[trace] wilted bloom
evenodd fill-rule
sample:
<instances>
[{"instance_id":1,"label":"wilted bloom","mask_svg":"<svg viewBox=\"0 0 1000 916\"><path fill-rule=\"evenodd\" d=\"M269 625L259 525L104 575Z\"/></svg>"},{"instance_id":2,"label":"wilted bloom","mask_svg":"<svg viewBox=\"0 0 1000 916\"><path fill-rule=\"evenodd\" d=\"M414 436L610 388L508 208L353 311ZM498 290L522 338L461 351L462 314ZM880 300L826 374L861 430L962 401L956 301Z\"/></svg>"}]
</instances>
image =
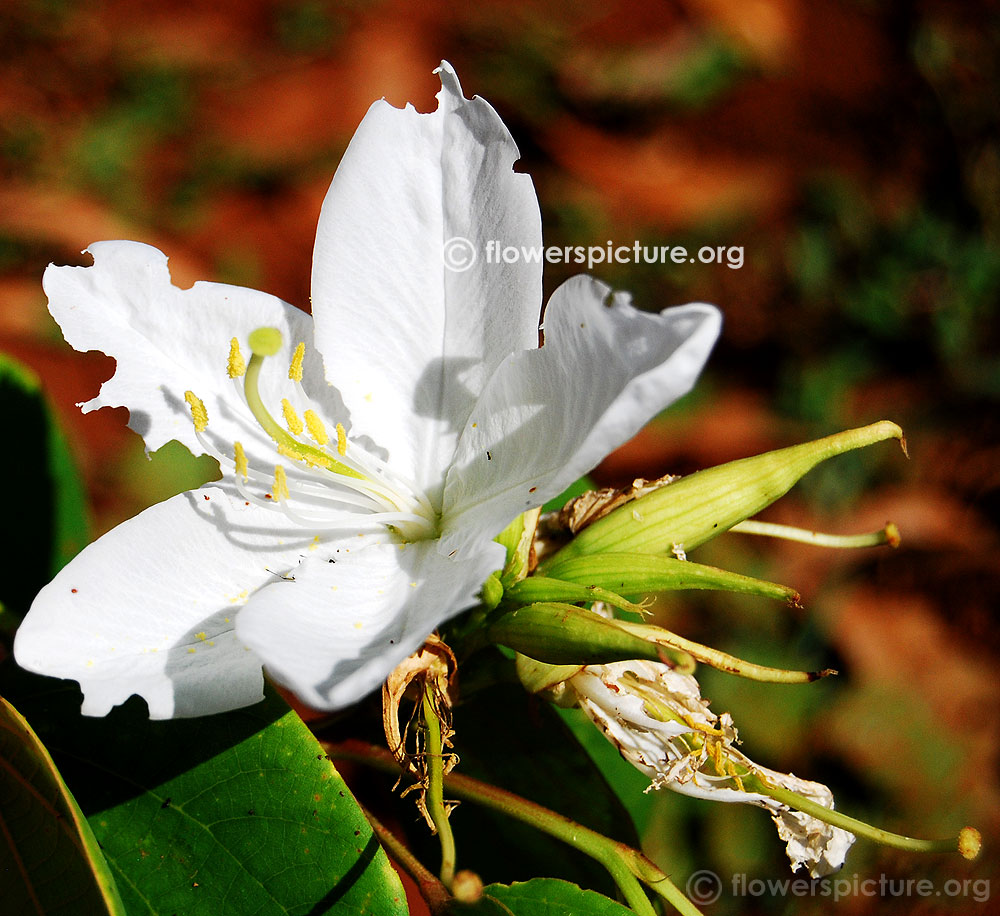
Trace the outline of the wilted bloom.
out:
<instances>
[{"instance_id":1,"label":"wilted bloom","mask_svg":"<svg viewBox=\"0 0 1000 916\"><path fill-rule=\"evenodd\" d=\"M499 265L480 258L461 272L448 271L441 255L446 241L457 236L482 251L490 239L529 250L541 246L540 214L530 179L511 170L519 153L499 117L483 99L465 100L453 69L442 64L438 110L428 115L375 102L349 146L322 208L314 253L311 317L265 293L207 282L183 291L171 285L164 254L132 241L91 245L93 267L49 267L43 280L53 314L74 348L100 350L117 359L117 373L83 409L125 405L150 451L172 439L220 461L222 480L154 506L89 546L39 594L16 638L15 657L27 669L80 681L86 713L101 715L134 693L144 697L154 718L212 713L253 703L262 696L261 664L311 704L329 709L351 703L375 687L443 621L474 603L485 577L503 564L504 549L492 540L516 515L556 495L692 385L719 331L717 310L697 304L648 315L586 275L573 278L556 290L545 311L545 346L538 348L542 265L527 260Z\"/></svg>"},{"instance_id":2,"label":"wilted bloom","mask_svg":"<svg viewBox=\"0 0 1000 916\"><path fill-rule=\"evenodd\" d=\"M678 793L716 801L750 803L768 810L786 847L794 871L804 864L815 878L839 869L855 837L850 833L795 809L765 794L768 787L788 790L831 811L834 807L832 794L826 786L758 766L737 749L738 735L728 712L716 717L709 709L693 676L678 673L662 663L639 660L584 667L565 683L580 706L628 761L651 778L651 788L667 787Z\"/></svg>"}]
</instances>

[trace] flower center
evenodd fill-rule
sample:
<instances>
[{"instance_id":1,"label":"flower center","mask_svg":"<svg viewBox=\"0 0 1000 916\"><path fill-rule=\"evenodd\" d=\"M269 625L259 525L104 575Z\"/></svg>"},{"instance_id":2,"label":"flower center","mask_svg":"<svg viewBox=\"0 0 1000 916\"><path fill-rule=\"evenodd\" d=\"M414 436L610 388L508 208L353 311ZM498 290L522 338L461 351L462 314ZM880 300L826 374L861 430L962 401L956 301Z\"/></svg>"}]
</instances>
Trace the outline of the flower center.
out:
<instances>
[{"instance_id":1,"label":"flower center","mask_svg":"<svg viewBox=\"0 0 1000 916\"><path fill-rule=\"evenodd\" d=\"M391 529L407 542L436 537L439 515L418 487L352 441L341 423L336 424L334 437L329 434L318 409L302 387L305 343L297 345L288 372L290 396L281 398L282 426L267 407L260 391L260 371L266 359L277 354L283 345L280 331L266 326L252 331L247 340L251 353L249 363L243 358L237 338L231 340L227 371L251 417L289 464L279 463L265 471L251 461L242 442L234 441L232 458L216 447L205 434L209 418L203 402L189 390L185 395L200 444L227 469L231 470L236 487L246 501L281 512L296 524L315 532Z\"/></svg>"}]
</instances>

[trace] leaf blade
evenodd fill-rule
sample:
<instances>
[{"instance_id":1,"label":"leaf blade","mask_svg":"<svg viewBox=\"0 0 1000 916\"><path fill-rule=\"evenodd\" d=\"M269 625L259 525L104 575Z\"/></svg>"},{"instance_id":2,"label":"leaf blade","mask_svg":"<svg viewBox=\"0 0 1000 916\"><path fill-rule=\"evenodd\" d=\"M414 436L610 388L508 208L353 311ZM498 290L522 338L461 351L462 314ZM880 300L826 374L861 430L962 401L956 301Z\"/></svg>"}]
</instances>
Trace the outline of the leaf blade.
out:
<instances>
[{"instance_id":1,"label":"leaf blade","mask_svg":"<svg viewBox=\"0 0 1000 916\"><path fill-rule=\"evenodd\" d=\"M50 745L91 824L114 873L129 916L245 916L248 912L260 916L405 916L407 909L402 885L348 789L300 718L270 689L264 702L230 713L199 719L150 722L142 702L135 698L102 720L80 717L78 692L47 679L33 678L33 690L23 703L51 734Z\"/></svg>"},{"instance_id":2,"label":"leaf blade","mask_svg":"<svg viewBox=\"0 0 1000 916\"><path fill-rule=\"evenodd\" d=\"M47 751L23 716L5 698L0 697L0 861L5 903L17 913L19 897L27 906L22 911L50 915L80 912L124 916L126 912L105 858L89 825Z\"/></svg>"}]
</instances>

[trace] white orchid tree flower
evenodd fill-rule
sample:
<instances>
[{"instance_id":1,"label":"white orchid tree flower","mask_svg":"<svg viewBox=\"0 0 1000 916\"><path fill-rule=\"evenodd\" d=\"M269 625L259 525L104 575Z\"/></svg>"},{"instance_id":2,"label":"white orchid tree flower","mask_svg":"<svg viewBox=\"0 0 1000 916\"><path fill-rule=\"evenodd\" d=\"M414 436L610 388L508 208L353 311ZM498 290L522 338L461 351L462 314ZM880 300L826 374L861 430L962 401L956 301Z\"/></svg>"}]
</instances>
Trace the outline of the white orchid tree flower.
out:
<instances>
[{"instance_id":1,"label":"white orchid tree flower","mask_svg":"<svg viewBox=\"0 0 1000 916\"><path fill-rule=\"evenodd\" d=\"M785 790L832 812L834 799L827 786L759 766L737 749L738 737L730 714L714 715L701 695L697 679L657 662L638 660L584 667L565 683L582 709L629 762L652 779L650 789L668 788L678 793L715 801L753 804L768 810L786 847L793 871L805 865L812 877L824 876L840 868L855 837L852 833L822 821L766 794L774 789Z\"/></svg>"},{"instance_id":2,"label":"white orchid tree flower","mask_svg":"<svg viewBox=\"0 0 1000 916\"><path fill-rule=\"evenodd\" d=\"M117 359L116 373L82 409L124 406L150 452L172 439L219 460L223 479L156 505L92 543L40 592L16 637L15 657L27 669L80 682L85 714L102 715L134 694L144 697L153 719L208 714L255 703L262 697L262 666L309 704L324 709L343 707L371 691L442 622L475 603L483 581L504 562L504 549L492 540L515 516L552 498L692 386L718 334L721 319L713 306L694 304L648 315L593 278L576 276L556 290L545 311L544 346L539 347L541 262L491 263L482 255L489 240L530 249L541 246L540 215L531 179L512 170L518 149L497 114L482 98L465 99L453 68L443 62L437 110L427 115L377 102L368 110L338 169L319 216L312 279L313 317L265 293L203 281L184 291L171 284L164 254L137 242L109 241L92 244L93 267L49 267L43 280L52 312L73 348L101 351ZM447 269L442 246L457 236L481 254L462 272Z\"/></svg>"}]
</instances>

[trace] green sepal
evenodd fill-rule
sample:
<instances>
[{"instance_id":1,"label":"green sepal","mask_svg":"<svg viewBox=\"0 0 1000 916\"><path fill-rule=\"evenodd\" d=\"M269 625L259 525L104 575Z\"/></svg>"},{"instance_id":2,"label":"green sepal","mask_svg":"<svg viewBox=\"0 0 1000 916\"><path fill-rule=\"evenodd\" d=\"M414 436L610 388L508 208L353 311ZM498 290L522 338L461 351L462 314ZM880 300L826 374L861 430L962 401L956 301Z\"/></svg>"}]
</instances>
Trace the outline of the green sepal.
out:
<instances>
[{"instance_id":1,"label":"green sepal","mask_svg":"<svg viewBox=\"0 0 1000 916\"><path fill-rule=\"evenodd\" d=\"M482 603L487 609L492 610L498 606L504 595L504 589L499 574L495 571L483 583L481 594L481 599Z\"/></svg>"},{"instance_id":2,"label":"green sepal","mask_svg":"<svg viewBox=\"0 0 1000 916\"><path fill-rule=\"evenodd\" d=\"M494 539L506 549L506 561L499 581L505 588L527 576L529 569L531 549L540 512L540 507L521 514L516 518Z\"/></svg>"},{"instance_id":3,"label":"green sepal","mask_svg":"<svg viewBox=\"0 0 1000 916\"><path fill-rule=\"evenodd\" d=\"M695 664L687 652L656 644L623 628L621 622L605 618L591 611L568 604L552 602L540 602L507 612L488 625L486 635L489 640L539 661L554 665L574 665L597 664L636 659L667 662L683 673L692 673Z\"/></svg>"},{"instance_id":4,"label":"green sepal","mask_svg":"<svg viewBox=\"0 0 1000 916\"><path fill-rule=\"evenodd\" d=\"M560 706L561 693L557 688L585 667L581 664L555 665L539 661L517 652L515 661L517 674L521 683L529 693L541 693L547 691L554 693L549 697ZM575 705L575 697L573 702L567 705Z\"/></svg>"},{"instance_id":5,"label":"green sepal","mask_svg":"<svg viewBox=\"0 0 1000 916\"><path fill-rule=\"evenodd\" d=\"M610 552L563 559L561 553L552 566L547 567L546 573L551 579L610 590L627 598L639 597L662 591L693 589L712 589L747 594L784 601L794 605L798 604L801 595L790 587L673 557ZM539 577L533 577L518 585L519 589Z\"/></svg>"},{"instance_id":6,"label":"green sepal","mask_svg":"<svg viewBox=\"0 0 1000 916\"><path fill-rule=\"evenodd\" d=\"M672 549L693 549L760 511L782 496L807 472L828 458L891 438L903 440L902 430L893 422L881 421L865 427L846 431L817 440L716 466L681 478L627 504L587 527L552 557L540 564L539 572L548 575L552 567L572 557L603 552L670 553Z\"/></svg>"},{"instance_id":7,"label":"green sepal","mask_svg":"<svg viewBox=\"0 0 1000 916\"><path fill-rule=\"evenodd\" d=\"M564 602L575 603L599 601L635 613L641 613L643 609L620 595L597 584L589 584L589 580L575 582L539 576L531 576L516 583L505 592L504 597L513 603L526 605L541 602Z\"/></svg>"}]
</instances>

